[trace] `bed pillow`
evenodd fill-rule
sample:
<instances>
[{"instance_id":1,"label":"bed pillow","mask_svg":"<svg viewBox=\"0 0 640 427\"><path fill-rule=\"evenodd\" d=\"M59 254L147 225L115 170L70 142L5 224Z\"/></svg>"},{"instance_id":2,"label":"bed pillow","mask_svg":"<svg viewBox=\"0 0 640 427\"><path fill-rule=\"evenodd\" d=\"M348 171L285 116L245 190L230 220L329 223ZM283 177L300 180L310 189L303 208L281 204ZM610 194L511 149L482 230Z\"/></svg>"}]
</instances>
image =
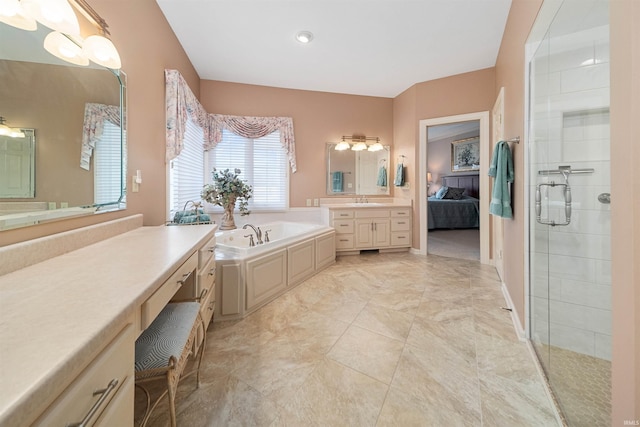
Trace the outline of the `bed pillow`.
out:
<instances>
[{"instance_id":1,"label":"bed pillow","mask_svg":"<svg viewBox=\"0 0 640 427\"><path fill-rule=\"evenodd\" d=\"M448 189L446 193L443 198L448 199L459 200L463 198L463 194L465 190L464 188L448 187Z\"/></svg>"},{"instance_id":2,"label":"bed pillow","mask_svg":"<svg viewBox=\"0 0 640 427\"><path fill-rule=\"evenodd\" d=\"M442 187L441 187L435 195L435 196L437 199L441 199L445 198L446 195L448 190L448 187L444 186Z\"/></svg>"}]
</instances>

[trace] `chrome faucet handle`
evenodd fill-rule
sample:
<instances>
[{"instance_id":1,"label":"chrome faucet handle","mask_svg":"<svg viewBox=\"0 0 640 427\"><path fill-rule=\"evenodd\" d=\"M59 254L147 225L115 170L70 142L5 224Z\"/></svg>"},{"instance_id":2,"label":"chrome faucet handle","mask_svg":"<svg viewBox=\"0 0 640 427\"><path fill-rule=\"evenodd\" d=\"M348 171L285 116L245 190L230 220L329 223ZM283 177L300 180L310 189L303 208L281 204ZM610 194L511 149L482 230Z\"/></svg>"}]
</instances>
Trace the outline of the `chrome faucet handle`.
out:
<instances>
[{"instance_id":1,"label":"chrome faucet handle","mask_svg":"<svg viewBox=\"0 0 640 427\"><path fill-rule=\"evenodd\" d=\"M262 239L262 230L259 228L261 227L257 227L256 235L257 239L257 244L262 244L264 243Z\"/></svg>"},{"instance_id":2,"label":"chrome faucet handle","mask_svg":"<svg viewBox=\"0 0 640 427\"><path fill-rule=\"evenodd\" d=\"M264 243L268 243L270 241L268 232L272 231L270 228L269 230L265 230L264 233Z\"/></svg>"},{"instance_id":3,"label":"chrome faucet handle","mask_svg":"<svg viewBox=\"0 0 640 427\"><path fill-rule=\"evenodd\" d=\"M250 235L244 235L245 238L248 237L250 238L249 242L249 246L252 247L256 246L255 245L255 243L254 239L253 234L248 234Z\"/></svg>"}]
</instances>

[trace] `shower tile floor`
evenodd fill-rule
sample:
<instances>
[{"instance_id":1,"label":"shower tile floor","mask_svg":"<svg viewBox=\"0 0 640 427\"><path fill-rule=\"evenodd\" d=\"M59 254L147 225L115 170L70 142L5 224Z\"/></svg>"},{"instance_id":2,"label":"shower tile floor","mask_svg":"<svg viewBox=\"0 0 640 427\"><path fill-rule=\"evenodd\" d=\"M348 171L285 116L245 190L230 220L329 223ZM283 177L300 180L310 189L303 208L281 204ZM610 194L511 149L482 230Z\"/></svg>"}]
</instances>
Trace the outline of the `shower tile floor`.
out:
<instances>
[{"instance_id":1,"label":"shower tile floor","mask_svg":"<svg viewBox=\"0 0 640 427\"><path fill-rule=\"evenodd\" d=\"M609 426L611 422L611 362L554 346L542 346L544 358L548 358L549 372L549 379L556 398L560 405L564 417L568 426Z\"/></svg>"},{"instance_id":2,"label":"shower tile floor","mask_svg":"<svg viewBox=\"0 0 640 427\"><path fill-rule=\"evenodd\" d=\"M517 339L508 313L500 308L505 303L495 269L475 261L466 261L430 255L426 257L405 253L387 254L368 253L359 256L339 257L337 263L240 321L215 323L209 327L200 388L195 388L195 376L187 377L180 385L177 397L177 420L179 426L412 426L557 426L558 422L526 344ZM168 409L165 398L152 415L149 426L168 426ZM136 389L136 421L144 409L143 395Z\"/></svg>"}]
</instances>

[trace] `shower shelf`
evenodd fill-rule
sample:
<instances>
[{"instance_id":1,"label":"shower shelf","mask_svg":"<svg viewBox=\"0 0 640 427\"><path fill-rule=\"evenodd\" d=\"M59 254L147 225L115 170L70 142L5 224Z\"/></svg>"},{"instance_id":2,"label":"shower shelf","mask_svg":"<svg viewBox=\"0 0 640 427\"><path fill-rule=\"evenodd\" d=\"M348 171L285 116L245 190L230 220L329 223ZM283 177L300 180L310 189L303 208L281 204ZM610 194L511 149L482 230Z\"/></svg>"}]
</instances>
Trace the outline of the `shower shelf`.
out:
<instances>
[{"instance_id":1,"label":"shower shelf","mask_svg":"<svg viewBox=\"0 0 640 427\"><path fill-rule=\"evenodd\" d=\"M542 170L538 171L538 175L548 175L559 174L561 175L566 172L570 174L577 174L594 173L595 169L591 168L579 169L572 169L568 167L561 166L559 169L549 170Z\"/></svg>"}]
</instances>

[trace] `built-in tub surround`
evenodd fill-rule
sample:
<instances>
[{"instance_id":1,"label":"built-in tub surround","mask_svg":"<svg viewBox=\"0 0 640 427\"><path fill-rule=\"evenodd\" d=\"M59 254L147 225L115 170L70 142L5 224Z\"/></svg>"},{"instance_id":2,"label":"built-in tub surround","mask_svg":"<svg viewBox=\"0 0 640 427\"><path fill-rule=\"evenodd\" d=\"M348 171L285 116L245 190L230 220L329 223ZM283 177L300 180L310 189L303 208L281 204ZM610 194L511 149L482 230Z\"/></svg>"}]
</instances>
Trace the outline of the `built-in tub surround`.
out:
<instances>
[{"instance_id":1,"label":"built-in tub surround","mask_svg":"<svg viewBox=\"0 0 640 427\"><path fill-rule=\"evenodd\" d=\"M332 228L319 224L284 222L263 223L254 225L262 230L262 240L266 239L264 233L269 230L269 243L258 244L254 235L255 246L249 246L249 234L255 234L251 228L216 233L216 305L214 321L218 321L242 318L300 283L335 262L335 232Z\"/></svg>"}]
</instances>

